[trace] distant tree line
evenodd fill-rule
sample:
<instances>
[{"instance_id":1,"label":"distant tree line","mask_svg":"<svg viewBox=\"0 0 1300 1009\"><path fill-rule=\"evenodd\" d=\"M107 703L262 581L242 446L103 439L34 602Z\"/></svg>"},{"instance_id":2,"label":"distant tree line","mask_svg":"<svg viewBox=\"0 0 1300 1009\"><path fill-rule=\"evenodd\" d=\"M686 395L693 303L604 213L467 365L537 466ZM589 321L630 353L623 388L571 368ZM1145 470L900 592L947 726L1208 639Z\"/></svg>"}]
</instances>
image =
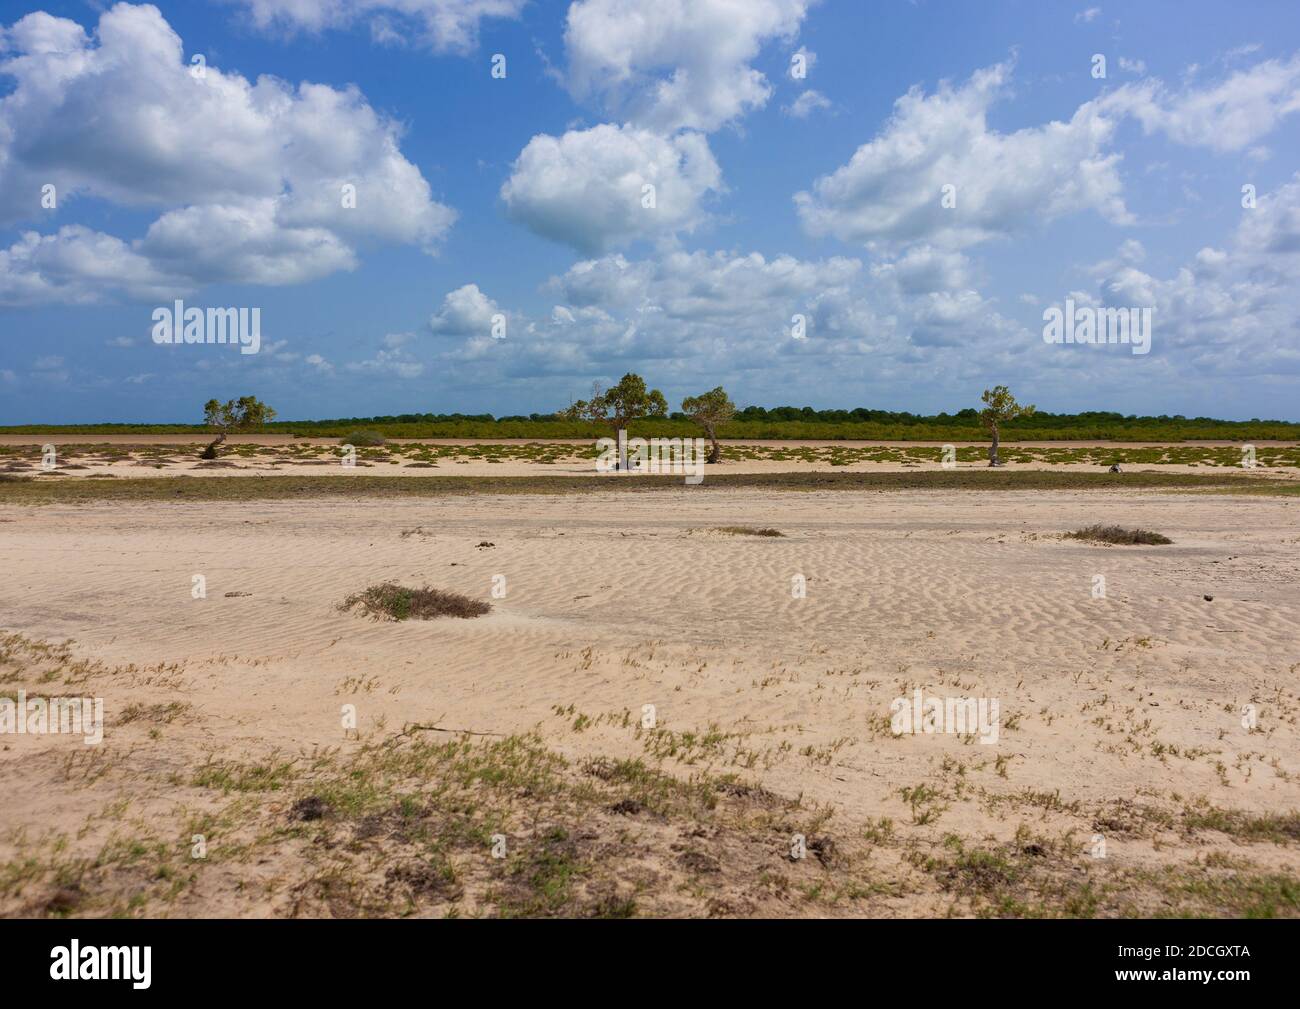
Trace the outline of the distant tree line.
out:
<instances>
[{"instance_id":1,"label":"distant tree line","mask_svg":"<svg viewBox=\"0 0 1300 1009\"><path fill-rule=\"evenodd\" d=\"M140 424L20 425L0 427L0 433L25 434L127 433L150 434L205 432L215 439L206 451L210 459L229 434L261 431L305 437L340 437L365 429L380 438L437 439L590 439L623 430L640 437L684 437L704 434L710 442L710 462L720 457L719 439L910 441L963 442L990 440L990 464L998 465L997 446L1002 436L1018 441L1088 440L1177 442L1193 440L1300 441L1300 423L1275 420L1227 421L1204 416L1124 414L1112 411L1053 413L1019 406L1004 385L984 392L983 407L928 414L865 408L831 409L789 406L736 408L722 386L683 400L679 411L669 411L666 398L633 372L608 389L597 386L588 400L579 400L556 412L506 415L427 412L297 421L277 421L274 410L254 397L205 404L204 424Z\"/></svg>"},{"instance_id":2,"label":"distant tree line","mask_svg":"<svg viewBox=\"0 0 1300 1009\"><path fill-rule=\"evenodd\" d=\"M881 424L899 426L963 426L978 427L980 411L972 407L949 413L923 414L865 408L820 410L810 407L781 406L775 407L748 406L735 411L734 420L738 422L805 422L825 425L848 424ZM1036 430L1095 428L1107 425L1150 425L1233 426L1250 423L1286 426L1300 430L1300 423L1254 417L1251 421L1228 421L1205 416L1189 417L1182 415L1128 415L1111 411L1084 411L1076 413L1053 413L1037 409L1031 419L1006 421L1003 428L1031 427ZM297 426L337 428L350 425L433 424L475 423L479 424L550 423L557 419L556 413L535 413L511 415L445 413L415 413L284 422L272 425L276 430ZM690 416L681 410L665 414L667 421L690 421ZM137 425L89 425L88 428Z\"/></svg>"}]
</instances>

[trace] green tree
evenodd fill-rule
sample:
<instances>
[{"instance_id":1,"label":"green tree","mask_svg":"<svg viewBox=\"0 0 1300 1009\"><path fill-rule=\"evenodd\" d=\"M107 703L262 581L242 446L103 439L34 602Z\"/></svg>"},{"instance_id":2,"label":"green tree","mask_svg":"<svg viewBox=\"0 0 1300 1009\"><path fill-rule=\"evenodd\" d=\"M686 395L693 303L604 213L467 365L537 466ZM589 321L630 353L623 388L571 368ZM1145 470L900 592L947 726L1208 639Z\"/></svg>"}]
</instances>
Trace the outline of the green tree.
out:
<instances>
[{"instance_id":1,"label":"green tree","mask_svg":"<svg viewBox=\"0 0 1300 1009\"><path fill-rule=\"evenodd\" d=\"M217 434L215 438L200 454L203 459L217 459L217 446L224 442L229 434L257 429L275 419L276 411L253 396L245 396L235 400L229 400L223 404L215 399L208 400L204 408L204 424Z\"/></svg>"},{"instance_id":2,"label":"green tree","mask_svg":"<svg viewBox=\"0 0 1300 1009\"><path fill-rule=\"evenodd\" d=\"M992 440L989 452L990 466L994 467L1002 465L998 458L999 438L999 426L1020 417L1026 417L1034 414L1036 408L1032 405L1024 406L1019 405L1006 385L999 385L990 390L986 389L981 396L985 406L978 416L985 430L989 432Z\"/></svg>"},{"instance_id":3,"label":"green tree","mask_svg":"<svg viewBox=\"0 0 1300 1009\"><path fill-rule=\"evenodd\" d=\"M625 431L631 421L645 417L664 417L667 412L667 403L661 391L656 389L648 390L644 379L633 373L627 373L618 384L603 392L599 385L594 386L592 400L579 400L558 415L564 419L577 420L586 420L611 427L617 439L620 432Z\"/></svg>"},{"instance_id":4,"label":"green tree","mask_svg":"<svg viewBox=\"0 0 1300 1009\"><path fill-rule=\"evenodd\" d=\"M732 420L736 412L735 405L726 393L723 387L719 386L701 395L684 399L681 405L682 411L703 428L711 443L711 450L707 459L707 463L717 463L720 459L720 447L716 433L716 429Z\"/></svg>"}]
</instances>

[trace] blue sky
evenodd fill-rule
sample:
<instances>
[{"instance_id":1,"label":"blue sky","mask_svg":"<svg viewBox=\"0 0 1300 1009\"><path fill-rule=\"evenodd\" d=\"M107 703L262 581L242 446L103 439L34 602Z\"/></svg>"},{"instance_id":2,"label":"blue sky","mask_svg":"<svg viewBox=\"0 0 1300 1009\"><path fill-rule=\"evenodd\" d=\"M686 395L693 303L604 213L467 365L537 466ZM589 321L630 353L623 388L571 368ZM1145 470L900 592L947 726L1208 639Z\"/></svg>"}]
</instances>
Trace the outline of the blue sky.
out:
<instances>
[{"instance_id":1,"label":"blue sky","mask_svg":"<svg viewBox=\"0 0 1300 1009\"><path fill-rule=\"evenodd\" d=\"M1292 3L1102 3L797 0L190 0L153 6L86 2L0 3L0 422L198 421L204 400L258 394L287 419L414 412L547 413L634 369L672 402L723 383L739 404L957 411L999 382L1042 409L1300 419L1300 13ZM159 346L151 338L153 311L182 297L188 306L260 308L261 348L255 355L216 345ZM1047 344L1042 313L1069 300L1084 308L1152 309L1151 349ZM356 206L343 206L342 186L355 186Z\"/></svg>"}]
</instances>

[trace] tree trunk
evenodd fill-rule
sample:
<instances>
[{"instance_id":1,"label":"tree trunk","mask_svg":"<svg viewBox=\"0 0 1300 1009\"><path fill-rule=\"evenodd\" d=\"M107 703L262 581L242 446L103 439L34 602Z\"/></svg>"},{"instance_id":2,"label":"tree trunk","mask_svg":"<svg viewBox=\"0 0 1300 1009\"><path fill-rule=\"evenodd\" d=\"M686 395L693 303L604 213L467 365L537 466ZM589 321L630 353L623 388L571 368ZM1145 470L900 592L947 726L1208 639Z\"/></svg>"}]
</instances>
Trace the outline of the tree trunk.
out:
<instances>
[{"instance_id":1,"label":"tree trunk","mask_svg":"<svg viewBox=\"0 0 1300 1009\"><path fill-rule=\"evenodd\" d=\"M225 441L227 436L225 432L221 432L201 453L201 459L217 459L217 446L221 444Z\"/></svg>"},{"instance_id":2,"label":"tree trunk","mask_svg":"<svg viewBox=\"0 0 1300 1009\"><path fill-rule=\"evenodd\" d=\"M998 458L999 436L998 428L995 424L992 428L992 441L989 452L990 463L990 467L995 467L1001 465Z\"/></svg>"},{"instance_id":3,"label":"tree trunk","mask_svg":"<svg viewBox=\"0 0 1300 1009\"><path fill-rule=\"evenodd\" d=\"M711 441L711 450L705 462L709 464L716 464L720 462L720 446L713 427L707 427L706 432Z\"/></svg>"}]
</instances>

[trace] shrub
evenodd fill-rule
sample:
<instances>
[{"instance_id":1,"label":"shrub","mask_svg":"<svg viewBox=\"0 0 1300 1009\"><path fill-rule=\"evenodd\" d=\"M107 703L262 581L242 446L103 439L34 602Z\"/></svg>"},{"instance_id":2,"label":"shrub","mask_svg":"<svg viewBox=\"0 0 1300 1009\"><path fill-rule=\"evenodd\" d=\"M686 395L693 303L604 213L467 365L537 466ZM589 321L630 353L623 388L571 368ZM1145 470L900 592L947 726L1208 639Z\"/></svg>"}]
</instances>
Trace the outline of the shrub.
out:
<instances>
[{"instance_id":1,"label":"shrub","mask_svg":"<svg viewBox=\"0 0 1300 1009\"><path fill-rule=\"evenodd\" d=\"M1117 526L1094 525L1066 534L1067 538L1071 538L1122 545L1156 545L1171 544L1172 540L1158 533L1140 529L1127 529Z\"/></svg>"},{"instance_id":2,"label":"shrub","mask_svg":"<svg viewBox=\"0 0 1300 1009\"><path fill-rule=\"evenodd\" d=\"M383 435L376 431L367 429L358 429L349 433L341 439L341 444L350 444L356 447L376 447L385 445L386 441Z\"/></svg>"},{"instance_id":3,"label":"shrub","mask_svg":"<svg viewBox=\"0 0 1300 1009\"><path fill-rule=\"evenodd\" d=\"M359 607L362 613L375 618L398 621L408 619L431 619L442 616L448 616L468 619L485 614L491 609L490 604L456 593L425 587L417 589L404 587L391 582L386 582L371 586L363 591L349 596L339 608L346 611Z\"/></svg>"}]
</instances>

